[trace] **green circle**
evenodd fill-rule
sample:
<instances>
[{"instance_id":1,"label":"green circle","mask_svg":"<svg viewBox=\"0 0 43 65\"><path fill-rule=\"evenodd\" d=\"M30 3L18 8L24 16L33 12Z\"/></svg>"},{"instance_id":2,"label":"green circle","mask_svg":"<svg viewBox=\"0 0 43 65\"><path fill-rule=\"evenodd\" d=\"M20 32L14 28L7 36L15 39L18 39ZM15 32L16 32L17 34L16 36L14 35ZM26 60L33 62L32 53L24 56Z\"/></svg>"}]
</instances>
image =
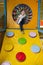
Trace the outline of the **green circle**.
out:
<instances>
[{"instance_id":1,"label":"green circle","mask_svg":"<svg viewBox=\"0 0 43 65\"><path fill-rule=\"evenodd\" d=\"M26 39L24 38L19 38L18 41L20 44L25 44L26 43Z\"/></svg>"}]
</instances>

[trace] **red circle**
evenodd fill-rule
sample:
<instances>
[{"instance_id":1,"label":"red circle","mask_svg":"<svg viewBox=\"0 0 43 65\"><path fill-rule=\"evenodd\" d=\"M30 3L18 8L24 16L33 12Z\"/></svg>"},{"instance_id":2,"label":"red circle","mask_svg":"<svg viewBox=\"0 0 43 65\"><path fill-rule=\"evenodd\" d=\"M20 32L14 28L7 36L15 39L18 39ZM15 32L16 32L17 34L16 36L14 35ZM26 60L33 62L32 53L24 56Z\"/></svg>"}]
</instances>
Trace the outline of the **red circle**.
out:
<instances>
[{"instance_id":1,"label":"red circle","mask_svg":"<svg viewBox=\"0 0 43 65\"><path fill-rule=\"evenodd\" d=\"M22 52L18 52L16 56L17 60L21 61L21 62L25 60L26 58L25 54Z\"/></svg>"}]
</instances>

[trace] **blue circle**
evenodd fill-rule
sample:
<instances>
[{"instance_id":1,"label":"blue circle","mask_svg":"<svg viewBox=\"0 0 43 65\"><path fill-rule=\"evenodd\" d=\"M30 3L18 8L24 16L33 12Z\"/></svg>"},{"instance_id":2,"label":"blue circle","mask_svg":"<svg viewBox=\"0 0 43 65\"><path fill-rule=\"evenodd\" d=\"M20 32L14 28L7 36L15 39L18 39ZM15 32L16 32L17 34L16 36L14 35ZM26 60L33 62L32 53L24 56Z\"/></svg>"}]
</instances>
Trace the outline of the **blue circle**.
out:
<instances>
[{"instance_id":1,"label":"blue circle","mask_svg":"<svg viewBox=\"0 0 43 65\"><path fill-rule=\"evenodd\" d=\"M35 53L41 52L40 51L40 47L36 45L34 45L31 47L31 51Z\"/></svg>"},{"instance_id":2,"label":"blue circle","mask_svg":"<svg viewBox=\"0 0 43 65\"><path fill-rule=\"evenodd\" d=\"M9 37L11 37L15 34L12 32L7 32L7 34L5 34Z\"/></svg>"}]
</instances>

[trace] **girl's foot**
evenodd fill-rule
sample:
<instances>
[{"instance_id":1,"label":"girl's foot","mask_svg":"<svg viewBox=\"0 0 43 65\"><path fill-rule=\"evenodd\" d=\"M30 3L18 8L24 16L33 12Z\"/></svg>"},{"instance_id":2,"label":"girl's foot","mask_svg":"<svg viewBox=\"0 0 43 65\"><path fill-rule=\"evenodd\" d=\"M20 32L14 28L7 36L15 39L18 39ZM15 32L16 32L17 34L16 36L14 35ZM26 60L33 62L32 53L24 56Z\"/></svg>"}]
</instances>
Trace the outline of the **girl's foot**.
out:
<instances>
[{"instance_id":1,"label":"girl's foot","mask_svg":"<svg viewBox=\"0 0 43 65\"><path fill-rule=\"evenodd\" d=\"M24 31L21 31L22 34L24 34Z\"/></svg>"}]
</instances>

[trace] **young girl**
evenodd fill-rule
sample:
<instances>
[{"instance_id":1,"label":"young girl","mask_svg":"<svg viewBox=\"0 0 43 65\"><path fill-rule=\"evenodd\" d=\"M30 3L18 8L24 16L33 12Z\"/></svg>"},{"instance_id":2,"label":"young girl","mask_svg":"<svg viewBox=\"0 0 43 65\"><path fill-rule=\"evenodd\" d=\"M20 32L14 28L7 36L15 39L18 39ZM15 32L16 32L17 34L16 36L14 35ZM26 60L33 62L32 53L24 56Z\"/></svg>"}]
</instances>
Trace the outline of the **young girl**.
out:
<instances>
[{"instance_id":1,"label":"young girl","mask_svg":"<svg viewBox=\"0 0 43 65\"><path fill-rule=\"evenodd\" d=\"M23 26L25 23L25 19L26 15L24 10L22 10L20 15L18 16L17 21L17 22L20 26L21 32L23 32Z\"/></svg>"}]
</instances>

